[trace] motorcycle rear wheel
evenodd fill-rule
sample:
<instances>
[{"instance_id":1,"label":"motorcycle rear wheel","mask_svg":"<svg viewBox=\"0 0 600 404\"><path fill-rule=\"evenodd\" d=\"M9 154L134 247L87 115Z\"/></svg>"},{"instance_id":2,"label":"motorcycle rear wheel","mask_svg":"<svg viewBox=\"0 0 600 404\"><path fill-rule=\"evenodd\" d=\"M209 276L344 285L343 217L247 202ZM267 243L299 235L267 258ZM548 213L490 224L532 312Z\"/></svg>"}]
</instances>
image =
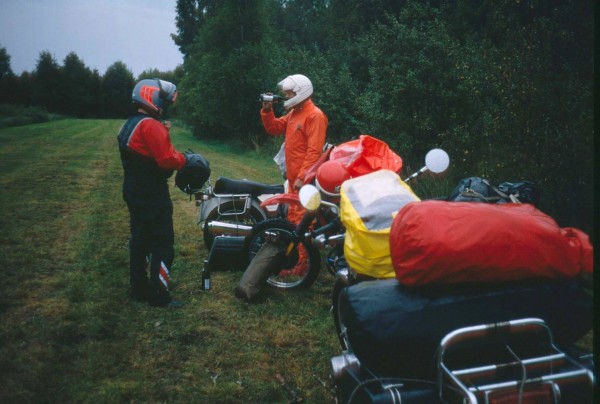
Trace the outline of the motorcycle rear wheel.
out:
<instances>
[{"instance_id":1,"label":"motorcycle rear wheel","mask_svg":"<svg viewBox=\"0 0 600 404\"><path fill-rule=\"evenodd\" d=\"M216 236L212 234L208 226L211 221L215 221L252 226L259 222L265 220L266 216L262 211L251 205L244 213L244 201L227 201L216 207L208 214L205 220L203 228L203 235L204 243L209 252Z\"/></svg>"},{"instance_id":2,"label":"motorcycle rear wheel","mask_svg":"<svg viewBox=\"0 0 600 404\"><path fill-rule=\"evenodd\" d=\"M287 244L295 240L296 244L294 250L290 253L286 268L282 268L280 272L269 277L266 283L274 288L286 290L301 289L305 289L311 286L317 278L320 270L320 255L318 250L307 240L298 240L294 233L296 226L295 224L283 219L270 219L257 223L253 228L251 234L247 237L244 252L247 254L249 262L254 257L266 240L266 233L276 234L281 241ZM306 257L306 264L303 271L297 271L300 273L293 273L300 256Z\"/></svg>"}]
</instances>

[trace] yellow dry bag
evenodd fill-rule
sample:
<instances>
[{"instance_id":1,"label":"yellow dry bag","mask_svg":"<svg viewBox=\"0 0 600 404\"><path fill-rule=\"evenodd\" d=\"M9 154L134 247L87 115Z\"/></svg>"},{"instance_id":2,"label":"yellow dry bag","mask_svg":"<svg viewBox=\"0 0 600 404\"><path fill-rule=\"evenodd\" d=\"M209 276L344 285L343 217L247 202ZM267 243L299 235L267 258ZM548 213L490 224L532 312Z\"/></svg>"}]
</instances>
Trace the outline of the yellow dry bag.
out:
<instances>
[{"instance_id":1,"label":"yellow dry bag","mask_svg":"<svg viewBox=\"0 0 600 404\"><path fill-rule=\"evenodd\" d=\"M344 245L344 252L348 265L358 273L376 278L394 278L395 274L391 261L389 242L390 230L394 216L402 207L411 202L420 201L407 184L403 182L397 174L389 170L380 170L344 182L341 189L340 216L346 230Z\"/></svg>"}]
</instances>

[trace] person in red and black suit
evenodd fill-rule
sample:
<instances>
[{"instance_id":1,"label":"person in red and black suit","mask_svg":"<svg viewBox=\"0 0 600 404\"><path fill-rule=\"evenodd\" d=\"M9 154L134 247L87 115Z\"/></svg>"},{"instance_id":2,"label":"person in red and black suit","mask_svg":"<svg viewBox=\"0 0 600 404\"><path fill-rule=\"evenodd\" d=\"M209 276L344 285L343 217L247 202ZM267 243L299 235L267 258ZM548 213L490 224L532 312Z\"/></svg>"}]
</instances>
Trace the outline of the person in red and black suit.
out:
<instances>
[{"instance_id":1,"label":"person in red and black suit","mask_svg":"<svg viewBox=\"0 0 600 404\"><path fill-rule=\"evenodd\" d=\"M167 180L172 176L174 170L180 170L186 165L186 156L174 149L169 136L170 123L159 120L165 109L176 101L177 91L175 84L159 79L144 79L135 85L132 95L132 101L137 107L137 113L128 118L120 130L118 136L119 150L124 171L123 196L130 214L130 228L131 234L129 243L130 261L130 297L136 301L146 301L153 306L161 306L180 307L181 303L172 299L169 289L170 272L174 257L173 207L169 192ZM146 270L149 264L149 278Z\"/></svg>"}]
</instances>

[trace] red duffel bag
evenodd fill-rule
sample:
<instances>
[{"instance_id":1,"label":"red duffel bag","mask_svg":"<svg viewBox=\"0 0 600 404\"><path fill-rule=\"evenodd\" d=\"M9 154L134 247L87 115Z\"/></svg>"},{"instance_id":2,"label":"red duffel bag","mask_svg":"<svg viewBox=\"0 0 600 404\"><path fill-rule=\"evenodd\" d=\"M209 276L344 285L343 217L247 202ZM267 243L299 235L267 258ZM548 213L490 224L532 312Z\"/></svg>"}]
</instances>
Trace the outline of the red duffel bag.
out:
<instances>
[{"instance_id":1,"label":"red duffel bag","mask_svg":"<svg viewBox=\"0 0 600 404\"><path fill-rule=\"evenodd\" d=\"M482 282L495 282L536 278L572 278L584 273L591 273L593 269L593 248L586 233L574 228L562 228L550 217L529 204L493 204L435 201L412 202L401 209L393 220L390 235L391 260L398 280L404 285L415 286L437 283Z\"/></svg>"},{"instance_id":2,"label":"red duffel bag","mask_svg":"<svg viewBox=\"0 0 600 404\"><path fill-rule=\"evenodd\" d=\"M401 157L394 152L386 143L369 135L364 134L355 139L339 145L333 148L330 155L330 159L337 160L346 167L351 177L355 178L379 170L386 169L399 174L401 171L403 163Z\"/></svg>"}]
</instances>

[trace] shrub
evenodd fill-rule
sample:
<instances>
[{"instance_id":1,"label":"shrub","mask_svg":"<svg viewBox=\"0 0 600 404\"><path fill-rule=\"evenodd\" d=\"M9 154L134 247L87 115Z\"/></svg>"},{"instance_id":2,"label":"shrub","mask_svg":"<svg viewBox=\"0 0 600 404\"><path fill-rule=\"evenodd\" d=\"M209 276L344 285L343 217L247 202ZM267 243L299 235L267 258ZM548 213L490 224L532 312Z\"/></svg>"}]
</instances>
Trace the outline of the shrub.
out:
<instances>
[{"instance_id":1,"label":"shrub","mask_svg":"<svg viewBox=\"0 0 600 404\"><path fill-rule=\"evenodd\" d=\"M38 123L47 122L49 118L48 112L44 109L40 107L27 107L19 105L9 104L0 104L0 128L10 127Z\"/></svg>"}]
</instances>

